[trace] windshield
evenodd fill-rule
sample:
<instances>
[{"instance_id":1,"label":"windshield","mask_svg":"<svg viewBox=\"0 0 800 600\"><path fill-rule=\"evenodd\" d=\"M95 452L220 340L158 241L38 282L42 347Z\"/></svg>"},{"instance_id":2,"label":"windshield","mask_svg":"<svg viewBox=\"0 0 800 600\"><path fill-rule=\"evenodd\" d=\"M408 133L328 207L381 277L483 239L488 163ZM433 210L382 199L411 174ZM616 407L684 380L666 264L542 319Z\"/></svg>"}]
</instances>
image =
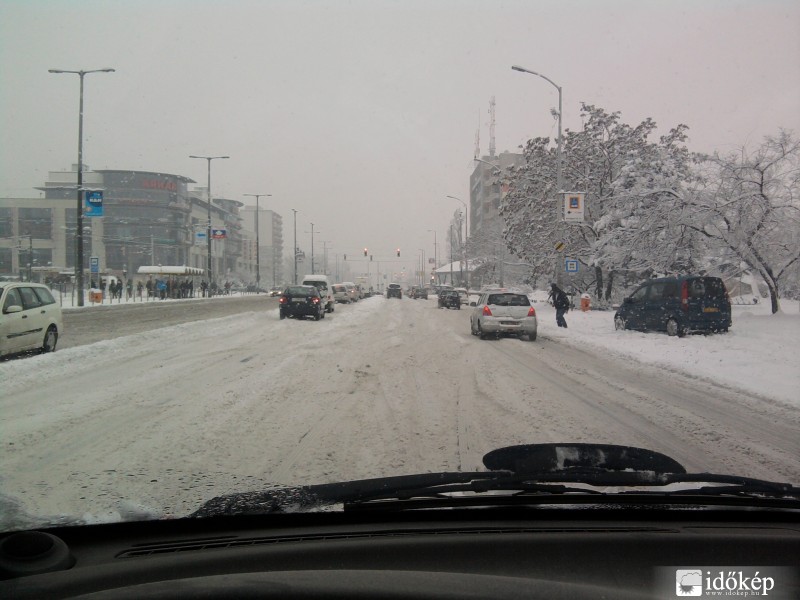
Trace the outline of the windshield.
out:
<instances>
[{"instance_id":1,"label":"windshield","mask_svg":"<svg viewBox=\"0 0 800 600\"><path fill-rule=\"evenodd\" d=\"M630 446L662 453L689 471L736 475L800 484L800 243L800 4L780 1L695 2L370 0L59 2L0 1L0 281L0 338L0 531L55 524L188 517L211 499L241 492L425 473L488 471L484 456L503 447L561 442Z\"/></svg>"}]
</instances>

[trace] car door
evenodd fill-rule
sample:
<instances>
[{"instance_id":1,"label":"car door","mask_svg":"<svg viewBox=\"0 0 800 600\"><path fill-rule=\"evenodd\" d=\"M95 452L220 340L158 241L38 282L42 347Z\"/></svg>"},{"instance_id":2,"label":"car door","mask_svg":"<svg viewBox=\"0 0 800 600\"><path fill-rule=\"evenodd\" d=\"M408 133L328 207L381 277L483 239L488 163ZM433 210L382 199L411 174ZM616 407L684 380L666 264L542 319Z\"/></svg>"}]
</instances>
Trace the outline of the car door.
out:
<instances>
[{"instance_id":1,"label":"car door","mask_svg":"<svg viewBox=\"0 0 800 600\"><path fill-rule=\"evenodd\" d=\"M3 300L2 314L2 323L0 327L0 335L2 335L2 353L6 354L21 351L31 346L35 341L34 335L36 327L36 319L30 315L24 304L21 293L21 288L15 287L7 290ZM8 312L13 305L23 308L18 312ZM30 288L25 288L32 292Z\"/></svg>"},{"instance_id":2,"label":"car door","mask_svg":"<svg viewBox=\"0 0 800 600\"><path fill-rule=\"evenodd\" d=\"M628 328L641 330L646 329L645 312L646 300L649 287L649 283L640 287L624 301L624 319Z\"/></svg>"},{"instance_id":3,"label":"car door","mask_svg":"<svg viewBox=\"0 0 800 600\"><path fill-rule=\"evenodd\" d=\"M643 308L644 328L648 330L662 330L666 328L667 312L667 307L664 298L664 293L667 288L667 282L663 281L653 282L649 285Z\"/></svg>"}]
</instances>

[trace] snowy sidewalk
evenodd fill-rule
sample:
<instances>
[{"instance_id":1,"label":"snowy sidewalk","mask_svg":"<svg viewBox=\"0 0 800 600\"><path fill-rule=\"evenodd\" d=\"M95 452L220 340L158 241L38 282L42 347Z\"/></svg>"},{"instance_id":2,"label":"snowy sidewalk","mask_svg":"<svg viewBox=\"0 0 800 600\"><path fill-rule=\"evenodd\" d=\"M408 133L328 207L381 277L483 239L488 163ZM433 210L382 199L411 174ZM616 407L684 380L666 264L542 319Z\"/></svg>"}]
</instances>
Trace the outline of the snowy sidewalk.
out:
<instances>
[{"instance_id":1,"label":"snowy sidewalk","mask_svg":"<svg viewBox=\"0 0 800 600\"><path fill-rule=\"evenodd\" d=\"M583 346L612 353L624 360L632 358L639 361L746 390L758 395L800 407L800 355L797 348L800 337L800 314L797 301L781 300L782 312L772 315L768 303L749 306L733 305L733 326L727 334L691 335L682 338L670 337L664 333L628 331L615 331L613 321L614 311L590 311L585 313L575 309L567 313L568 330L560 329L555 325L555 311L551 306L540 301L535 306L539 320L539 336L579 347Z\"/></svg>"}]
</instances>

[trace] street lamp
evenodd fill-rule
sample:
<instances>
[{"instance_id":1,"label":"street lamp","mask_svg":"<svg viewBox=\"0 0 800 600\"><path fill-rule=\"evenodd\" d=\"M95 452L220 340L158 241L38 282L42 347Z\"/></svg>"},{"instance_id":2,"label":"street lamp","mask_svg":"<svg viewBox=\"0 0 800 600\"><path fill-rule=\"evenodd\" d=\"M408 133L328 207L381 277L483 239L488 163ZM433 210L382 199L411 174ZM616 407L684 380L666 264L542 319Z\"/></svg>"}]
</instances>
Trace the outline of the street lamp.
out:
<instances>
[{"instance_id":1,"label":"street lamp","mask_svg":"<svg viewBox=\"0 0 800 600\"><path fill-rule=\"evenodd\" d=\"M510 67L514 70L538 76L544 79L554 86L558 92L559 104L557 116L558 116L558 132L557 155L557 192L563 192L562 169L562 88L546 76L536 72L529 70L517 65Z\"/></svg>"},{"instance_id":2,"label":"street lamp","mask_svg":"<svg viewBox=\"0 0 800 600\"><path fill-rule=\"evenodd\" d=\"M291 209L293 213L294 221L294 245L293 249L294 263L294 285L297 285L297 250L296 233L297 235L296 226L296 215L299 211L295 209Z\"/></svg>"},{"instance_id":3,"label":"street lamp","mask_svg":"<svg viewBox=\"0 0 800 600\"><path fill-rule=\"evenodd\" d=\"M517 65L510 67L517 71L534 75L542 78L555 87L558 92L558 99L559 103L557 117L558 115L558 132L557 155L557 193L563 193L562 147L562 88L550 79L542 74L529 70ZM558 257L556 257L555 266L555 278L558 284L561 284L562 280ZM559 229L559 233L564 233L561 231L563 216L558 218L557 226ZM562 215L563 215L563 204L559 209Z\"/></svg>"},{"instance_id":4,"label":"street lamp","mask_svg":"<svg viewBox=\"0 0 800 600\"><path fill-rule=\"evenodd\" d=\"M469 290L470 280L469 265L468 260L467 245L469 234L469 212L467 204L459 198L448 194L447 198L454 199L460 202L464 206L465 210L465 222L466 234L464 242L464 250L463 250L466 273L466 286Z\"/></svg>"},{"instance_id":5,"label":"street lamp","mask_svg":"<svg viewBox=\"0 0 800 600\"><path fill-rule=\"evenodd\" d=\"M77 288L81 291L78 295L78 306L84 306L83 250L83 208L82 197L83 161L82 157L83 151L83 113L84 79L85 74L102 72L106 73L115 72L114 68L106 68L93 70L71 70L49 69L48 73L61 74L77 74L80 79L78 149L77 186L77 212L76 261L75 268Z\"/></svg>"},{"instance_id":6,"label":"street lamp","mask_svg":"<svg viewBox=\"0 0 800 600\"><path fill-rule=\"evenodd\" d=\"M260 290L260 254L259 221L259 197L271 197L271 194L244 194L244 196L255 197L256 199L255 223L256 235L256 267L257 271L256 274L256 290L258 294Z\"/></svg>"},{"instance_id":7,"label":"street lamp","mask_svg":"<svg viewBox=\"0 0 800 600\"><path fill-rule=\"evenodd\" d=\"M208 195L207 218L207 266L209 287L212 281L212 258L211 227L211 205L212 201L211 186L211 161L215 159L227 159L231 157L227 156L200 156L190 155L189 158L202 159L207 160L207 189Z\"/></svg>"},{"instance_id":8,"label":"street lamp","mask_svg":"<svg viewBox=\"0 0 800 600\"><path fill-rule=\"evenodd\" d=\"M434 234L434 270L438 268L438 257L437 253L438 251L437 236L437 232L434 230L426 230L429 232L433 232Z\"/></svg>"}]
</instances>

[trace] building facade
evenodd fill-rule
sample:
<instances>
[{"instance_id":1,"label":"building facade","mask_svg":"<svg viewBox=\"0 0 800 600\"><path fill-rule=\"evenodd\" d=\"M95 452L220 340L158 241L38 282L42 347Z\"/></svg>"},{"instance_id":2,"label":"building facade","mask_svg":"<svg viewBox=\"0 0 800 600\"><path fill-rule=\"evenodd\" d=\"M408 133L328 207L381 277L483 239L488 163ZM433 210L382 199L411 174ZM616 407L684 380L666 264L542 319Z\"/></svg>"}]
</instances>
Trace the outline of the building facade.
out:
<instances>
[{"instance_id":1,"label":"building facade","mask_svg":"<svg viewBox=\"0 0 800 600\"><path fill-rule=\"evenodd\" d=\"M500 202L507 191L504 187L501 176L495 169L499 169L501 173L508 168L524 164L524 155L514 153L504 152L494 156L484 156L481 160L486 162L475 161L475 168L470 177L470 190L469 237L475 235L501 221L499 213Z\"/></svg>"},{"instance_id":2,"label":"building facade","mask_svg":"<svg viewBox=\"0 0 800 600\"><path fill-rule=\"evenodd\" d=\"M284 281L283 254L283 225L281 215L271 210L265 209L259 206L258 219L256 217L256 206L245 206L240 211L245 229L253 234L258 241L258 260L260 268L260 285L269 287L281 285ZM256 237L256 219L258 222L258 231ZM253 251L253 263L256 259L254 250Z\"/></svg>"},{"instance_id":3,"label":"building facade","mask_svg":"<svg viewBox=\"0 0 800 600\"><path fill-rule=\"evenodd\" d=\"M181 265L207 269L208 261L207 231L210 212L213 235L211 245L211 278L216 281L255 281L254 233L247 228L241 213L243 202L215 198L209 205L207 188L188 189L193 180L179 175L152 172L113 170L90 171L84 166L83 187L103 191L103 217L84 217L84 269L88 271L91 257L98 257L100 272L134 276L141 265ZM77 221L76 204L77 169L75 164L71 171L50 172L38 198L0 198L0 276L26 277L36 273L68 273L74 271ZM282 244L282 224L279 216L263 219L270 223L270 249Z\"/></svg>"}]
</instances>

